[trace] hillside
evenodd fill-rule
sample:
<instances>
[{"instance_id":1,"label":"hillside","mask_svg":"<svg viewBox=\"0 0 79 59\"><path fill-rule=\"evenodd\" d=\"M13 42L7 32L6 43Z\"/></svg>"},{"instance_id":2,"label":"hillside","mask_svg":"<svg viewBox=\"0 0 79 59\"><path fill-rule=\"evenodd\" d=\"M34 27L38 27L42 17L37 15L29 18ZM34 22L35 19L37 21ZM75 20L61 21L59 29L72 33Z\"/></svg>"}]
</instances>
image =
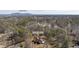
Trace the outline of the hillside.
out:
<instances>
[{"instance_id":1,"label":"hillside","mask_svg":"<svg viewBox=\"0 0 79 59\"><path fill-rule=\"evenodd\" d=\"M15 16L19 14L14 14L11 16L0 16L0 47L7 48L70 48L79 47L79 36L78 38L79 34L79 15L36 15L26 16L24 13L23 15L25 16L21 16L22 14L19 16ZM26 14L29 15L31 14Z\"/></svg>"}]
</instances>

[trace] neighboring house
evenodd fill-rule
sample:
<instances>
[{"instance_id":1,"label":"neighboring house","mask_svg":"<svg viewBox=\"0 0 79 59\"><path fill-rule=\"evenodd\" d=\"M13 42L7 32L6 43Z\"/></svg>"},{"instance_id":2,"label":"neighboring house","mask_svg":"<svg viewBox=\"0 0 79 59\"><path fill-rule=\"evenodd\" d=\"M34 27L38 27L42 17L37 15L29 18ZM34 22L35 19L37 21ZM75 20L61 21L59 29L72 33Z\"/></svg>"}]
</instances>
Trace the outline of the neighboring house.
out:
<instances>
[{"instance_id":1,"label":"neighboring house","mask_svg":"<svg viewBox=\"0 0 79 59\"><path fill-rule=\"evenodd\" d=\"M51 24L45 23L40 23L38 22L37 24L42 27L47 27L51 28Z\"/></svg>"},{"instance_id":2,"label":"neighboring house","mask_svg":"<svg viewBox=\"0 0 79 59\"><path fill-rule=\"evenodd\" d=\"M54 27L55 28L61 28L59 26L55 24Z\"/></svg>"},{"instance_id":3,"label":"neighboring house","mask_svg":"<svg viewBox=\"0 0 79 59\"><path fill-rule=\"evenodd\" d=\"M79 48L79 46L74 46L74 48Z\"/></svg>"},{"instance_id":4,"label":"neighboring house","mask_svg":"<svg viewBox=\"0 0 79 59\"><path fill-rule=\"evenodd\" d=\"M42 31L32 31L32 34L38 34L36 35L43 34L45 33Z\"/></svg>"}]
</instances>

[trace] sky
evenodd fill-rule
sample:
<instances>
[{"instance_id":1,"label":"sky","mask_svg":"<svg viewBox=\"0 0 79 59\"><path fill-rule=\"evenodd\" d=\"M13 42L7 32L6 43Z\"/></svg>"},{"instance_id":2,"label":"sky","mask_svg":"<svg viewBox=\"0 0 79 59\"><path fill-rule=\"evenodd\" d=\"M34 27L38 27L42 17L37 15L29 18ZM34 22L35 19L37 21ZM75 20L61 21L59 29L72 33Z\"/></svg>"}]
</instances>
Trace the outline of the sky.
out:
<instances>
[{"instance_id":1,"label":"sky","mask_svg":"<svg viewBox=\"0 0 79 59\"><path fill-rule=\"evenodd\" d=\"M0 14L5 14L18 13L26 13L39 14L78 14L79 16L79 10L73 10L69 11L59 10L0 10Z\"/></svg>"}]
</instances>

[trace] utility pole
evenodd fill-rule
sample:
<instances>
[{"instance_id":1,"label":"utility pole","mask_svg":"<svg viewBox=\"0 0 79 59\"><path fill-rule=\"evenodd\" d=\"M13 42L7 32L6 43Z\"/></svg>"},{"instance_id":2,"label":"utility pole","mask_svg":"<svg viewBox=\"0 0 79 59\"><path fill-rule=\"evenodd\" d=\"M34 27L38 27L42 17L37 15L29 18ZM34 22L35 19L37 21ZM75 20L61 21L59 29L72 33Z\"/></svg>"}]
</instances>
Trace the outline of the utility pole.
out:
<instances>
[{"instance_id":1,"label":"utility pole","mask_svg":"<svg viewBox=\"0 0 79 59\"><path fill-rule=\"evenodd\" d=\"M32 33L28 32L24 34L26 35L24 37L25 43L25 48L32 48L32 43L31 38L32 40L31 34Z\"/></svg>"}]
</instances>

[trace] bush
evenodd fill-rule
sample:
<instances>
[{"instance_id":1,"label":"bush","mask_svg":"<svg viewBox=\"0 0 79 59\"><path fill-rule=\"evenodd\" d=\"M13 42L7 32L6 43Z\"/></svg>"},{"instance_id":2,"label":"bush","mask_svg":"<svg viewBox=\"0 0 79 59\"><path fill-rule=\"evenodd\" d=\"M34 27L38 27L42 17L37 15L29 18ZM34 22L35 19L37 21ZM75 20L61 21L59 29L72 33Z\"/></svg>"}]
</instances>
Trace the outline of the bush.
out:
<instances>
[{"instance_id":1,"label":"bush","mask_svg":"<svg viewBox=\"0 0 79 59\"><path fill-rule=\"evenodd\" d=\"M16 30L19 36L22 37L25 35L23 34L27 31L25 29L20 27L20 29L18 26Z\"/></svg>"},{"instance_id":2,"label":"bush","mask_svg":"<svg viewBox=\"0 0 79 59\"><path fill-rule=\"evenodd\" d=\"M63 44L62 42L62 47L60 48L68 48L68 41L66 40L64 40Z\"/></svg>"},{"instance_id":3,"label":"bush","mask_svg":"<svg viewBox=\"0 0 79 59\"><path fill-rule=\"evenodd\" d=\"M49 38L51 35L51 37L55 37L61 34L65 34L65 31L64 31L60 29L51 29L48 33Z\"/></svg>"}]
</instances>

